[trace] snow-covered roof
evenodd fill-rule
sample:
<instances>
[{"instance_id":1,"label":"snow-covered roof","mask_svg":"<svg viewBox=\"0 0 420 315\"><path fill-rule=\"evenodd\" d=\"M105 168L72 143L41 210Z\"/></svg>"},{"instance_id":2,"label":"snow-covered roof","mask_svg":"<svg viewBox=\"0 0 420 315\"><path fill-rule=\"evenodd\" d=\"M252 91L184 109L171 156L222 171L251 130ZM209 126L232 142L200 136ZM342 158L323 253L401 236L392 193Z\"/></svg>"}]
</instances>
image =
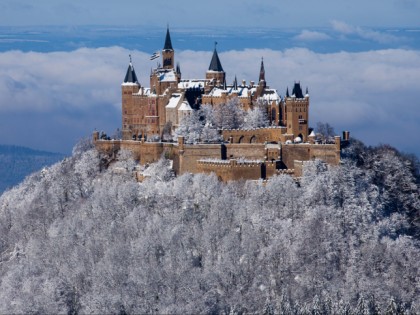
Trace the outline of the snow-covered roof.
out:
<instances>
[{"instance_id":1,"label":"snow-covered roof","mask_svg":"<svg viewBox=\"0 0 420 315\"><path fill-rule=\"evenodd\" d=\"M166 108L176 108L178 105L181 99L182 94L177 93L173 93L170 99L169 100L168 105L167 103Z\"/></svg>"},{"instance_id":2,"label":"snow-covered roof","mask_svg":"<svg viewBox=\"0 0 420 315\"><path fill-rule=\"evenodd\" d=\"M209 95L215 97L219 97L223 94L225 93L229 95L234 93L238 95L238 97L248 97L253 94L252 93L253 88L251 88L247 86L237 86L237 89L234 88L234 86L227 86L226 89L220 87L216 87L212 89L209 93Z\"/></svg>"},{"instance_id":3,"label":"snow-covered roof","mask_svg":"<svg viewBox=\"0 0 420 315\"><path fill-rule=\"evenodd\" d=\"M181 111L192 111L192 109L188 102L189 101L183 101L181 105L178 110Z\"/></svg>"},{"instance_id":4,"label":"snow-covered roof","mask_svg":"<svg viewBox=\"0 0 420 315\"><path fill-rule=\"evenodd\" d=\"M139 83L135 82L136 83L130 82L124 82L120 85L125 86L139 86Z\"/></svg>"},{"instance_id":5,"label":"snow-covered roof","mask_svg":"<svg viewBox=\"0 0 420 315\"><path fill-rule=\"evenodd\" d=\"M195 88L203 88L209 80L203 79L191 79L189 80L181 80L178 84L178 88L182 89Z\"/></svg>"},{"instance_id":6,"label":"snow-covered roof","mask_svg":"<svg viewBox=\"0 0 420 315\"><path fill-rule=\"evenodd\" d=\"M167 72L161 72L159 78L160 81L163 82L172 82L177 80L176 75L174 71L169 71Z\"/></svg>"},{"instance_id":7,"label":"snow-covered roof","mask_svg":"<svg viewBox=\"0 0 420 315\"><path fill-rule=\"evenodd\" d=\"M278 94L276 89L265 89L263 95L259 98L262 99L265 101L271 102L273 101L280 102L280 98L279 94Z\"/></svg>"},{"instance_id":8,"label":"snow-covered roof","mask_svg":"<svg viewBox=\"0 0 420 315\"><path fill-rule=\"evenodd\" d=\"M139 89L138 93L133 94L136 95L145 95L147 96L151 94L151 89L149 88L143 88L143 87Z\"/></svg>"}]
</instances>

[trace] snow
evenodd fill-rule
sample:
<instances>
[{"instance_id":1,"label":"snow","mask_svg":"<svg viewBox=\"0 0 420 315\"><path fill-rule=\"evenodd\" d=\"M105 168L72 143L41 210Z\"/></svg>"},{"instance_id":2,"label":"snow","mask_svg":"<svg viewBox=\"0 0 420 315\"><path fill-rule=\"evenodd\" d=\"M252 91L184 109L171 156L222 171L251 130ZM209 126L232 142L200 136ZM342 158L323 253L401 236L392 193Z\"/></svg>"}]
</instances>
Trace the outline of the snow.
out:
<instances>
[{"instance_id":1,"label":"snow","mask_svg":"<svg viewBox=\"0 0 420 315\"><path fill-rule=\"evenodd\" d=\"M177 80L175 73L176 72L170 71L172 72L166 72L160 75L160 81L163 82L172 82Z\"/></svg>"},{"instance_id":2,"label":"snow","mask_svg":"<svg viewBox=\"0 0 420 315\"><path fill-rule=\"evenodd\" d=\"M208 94L214 97L220 97L224 94L230 95L234 93L238 94L238 96L239 98L244 97L249 97L251 94L249 87L243 86L238 86L238 89L236 90L232 87L234 86L228 86L227 89L225 89L217 87L213 88L213 90Z\"/></svg>"},{"instance_id":3,"label":"snow","mask_svg":"<svg viewBox=\"0 0 420 315\"><path fill-rule=\"evenodd\" d=\"M182 94L177 93L173 93L167 105L166 104L166 108L176 108L178 105L181 99Z\"/></svg>"},{"instance_id":4,"label":"snow","mask_svg":"<svg viewBox=\"0 0 420 315\"><path fill-rule=\"evenodd\" d=\"M182 102L182 103L178 110L181 111L192 111L192 109L188 102L186 101Z\"/></svg>"},{"instance_id":5,"label":"snow","mask_svg":"<svg viewBox=\"0 0 420 315\"><path fill-rule=\"evenodd\" d=\"M301 137L296 137L294 140L294 142L298 143L302 142L302 141Z\"/></svg>"},{"instance_id":6,"label":"snow","mask_svg":"<svg viewBox=\"0 0 420 315\"><path fill-rule=\"evenodd\" d=\"M277 103L280 102L280 98L281 99L277 91L278 90L272 89L266 89L262 97L259 98L261 99L268 102L276 101Z\"/></svg>"},{"instance_id":7,"label":"snow","mask_svg":"<svg viewBox=\"0 0 420 315\"><path fill-rule=\"evenodd\" d=\"M182 89L193 88L201 88L205 86L206 86L209 81L210 80L202 79L192 79L188 80L181 80L178 84L178 88Z\"/></svg>"},{"instance_id":8,"label":"snow","mask_svg":"<svg viewBox=\"0 0 420 315\"><path fill-rule=\"evenodd\" d=\"M314 131L313 129L309 136L311 137L315 137L316 136Z\"/></svg>"},{"instance_id":9,"label":"snow","mask_svg":"<svg viewBox=\"0 0 420 315\"><path fill-rule=\"evenodd\" d=\"M140 88L139 92L137 93L132 94L135 95L146 95L146 96L151 94L151 89L149 88Z\"/></svg>"},{"instance_id":10,"label":"snow","mask_svg":"<svg viewBox=\"0 0 420 315\"><path fill-rule=\"evenodd\" d=\"M123 86L139 86L139 83L127 82L124 83L124 82L120 85Z\"/></svg>"}]
</instances>

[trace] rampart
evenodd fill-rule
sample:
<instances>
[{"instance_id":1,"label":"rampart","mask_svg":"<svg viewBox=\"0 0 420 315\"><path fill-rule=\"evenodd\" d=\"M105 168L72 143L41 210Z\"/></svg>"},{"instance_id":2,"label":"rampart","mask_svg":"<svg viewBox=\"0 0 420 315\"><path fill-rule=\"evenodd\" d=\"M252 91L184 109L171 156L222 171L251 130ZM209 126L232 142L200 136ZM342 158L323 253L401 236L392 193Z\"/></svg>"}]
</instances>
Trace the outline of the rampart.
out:
<instances>
[{"instance_id":1,"label":"rampart","mask_svg":"<svg viewBox=\"0 0 420 315\"><path fill-rule=\"evenodd\" d=\"M224 141L228 141L234 143L253 143L276 142L283 141L284 135L286 132L286 127L267 127L266 128L244 129L230 129L222 130L222 136Z\"/></svg>"},{"instance_id":2,"label":"rampart","mask_svg":"<svg viewBox=\"0 0 420 315\"><path fill-rule=\"evenodd\" d=\"M132 152L133 158L143 165L148 163L152 163L157 161L163 155L168 158L172 159L174 155L174 149L173 144L169 143L155 142L148 142L129 140L98 140L94 142L98 151L111 155L115 156L119 150L128 150Z\"/></svg>"},{"instance_id":3,"label":"rampart","mask_svg":"<svg viewBox=\"0 0 420 315\"><path fill-rule=\"evenodd\" d=\"M129 140L100 140L94 137L95 146L99 151L115 157L117 152L122 149L129 150L133 153L133 157L142 165L157 161L163 156L173 161L173 170L178 175L186 173L209 173L213 172L223 181L243 179L265 179L280 174L287 174L299 177L302 173L303 162L316 159L320 159L331 165L338 165L340 161L340 137L335 137L335 144L312 144L308 143L298 144L264 143L231 143L209 144L185 144L182 137L178 138L178 143L154 142L149 142Z\"/></svg>"},{"instance_id":4,"label":"rampart","mask_svg":"<svg viewBox=\"0 0 420 315\"><path fill-rule=\"evenodd\" d=\"M197 170L201 173L213 173L222 181L228 181L244 179L249 180L253 180L266 179L281 174L294 175L294 169L278 169L278 162L264 161L253 161L237 159L221 160L206 159L197 161Z\"/></svg>"},{"instance_id":5,"label":"rampart","mask_svg":"<svg viewBox=\"0 0 420 315\"><path fill-rule=\"evenodd\" d=\"M281 160L284 164L287 169L294 168L294 161L297 160L302 161L306 161L318 159L322 160L331 165L338 165L340 161L340 137L335 137L335 144L311 144L307 143L299 144L282 144L281 149Z\"/></svg>"}]
</instances>

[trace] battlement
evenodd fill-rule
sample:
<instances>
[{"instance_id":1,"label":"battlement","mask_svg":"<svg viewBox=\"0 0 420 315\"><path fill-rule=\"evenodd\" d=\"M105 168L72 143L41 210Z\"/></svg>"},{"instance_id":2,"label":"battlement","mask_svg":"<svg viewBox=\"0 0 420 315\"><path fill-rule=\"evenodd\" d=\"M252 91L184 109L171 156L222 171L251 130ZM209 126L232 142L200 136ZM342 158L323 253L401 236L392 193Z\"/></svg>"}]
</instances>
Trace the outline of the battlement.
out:
<instances>
[{"instance_id":1,"label":"battlement","mask_svg":"<svg viewBox=\"0 0 420 315\"><path fill-rule=\"evenodd\" d=\"M204 165L210 167L227 167L231 168L236 167L242 168L243 167L260 167L263 162L264 161L255 161L240 159L221 160L215 159L203 159L197 161L198 165Z\"/></svg>"}]
</instances>

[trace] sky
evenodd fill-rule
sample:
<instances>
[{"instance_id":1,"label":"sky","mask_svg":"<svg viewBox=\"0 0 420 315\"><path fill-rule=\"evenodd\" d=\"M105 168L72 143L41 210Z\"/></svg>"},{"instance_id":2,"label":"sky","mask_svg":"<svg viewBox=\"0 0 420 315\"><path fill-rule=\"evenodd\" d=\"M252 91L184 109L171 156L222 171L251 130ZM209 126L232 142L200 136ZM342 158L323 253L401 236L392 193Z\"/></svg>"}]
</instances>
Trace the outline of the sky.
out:
<instances>
[{"instance_id":1,"label":"sky","mask_svg":"<svg viewBox=\"0 0 420 315\"><path fill-rule=\"evenodd\" d=\"M320 0L316 1L302 0L268 0L264 1L246 0L232 0L228 2L220 0L205 1L189 0L159 0L149 1L127 0L122 1L86 0L0 0L0 20L2 25L90 25L94 24L111 25L149 25L160 26L166 22L175 27L221 26L226 27L313 27L328 26L331 20L345 21L350 24L368 27L381 26L420 26L419 16L420 4L418 0Z\"/></svg>"},{"instance_id":2,"label":"sky","mask_svg":"<svg viewBox=\"0 0 420 315\"><path fill-rule=\"evenodd\" d=\"M149 59L150 53L163 47L166 24L170 25L176 60L180 62L183 78L203 78L210 62L213 43L217 39L220 58L229 82L236 76L247 81L258 79L260 59L264 57L267 83L282 95L297 81L310 90L310 126L315 127L318 121L327 122L334 126L336 133L347 130L355 137L370 145L388 143L405 152L420 155L420 142L416 136L420 133L420 48L419 43L420 31L420 0L360 1L265 1L263 5L255 1L231 1L228 5L218 0L210 2L192 1L156 1L152 3L127 0L119 4L110 1L12 0L0 0L0 144L12 144L68 154L73 146L81 137L90 135L95 128L111 134L121 125L121 85L128 63L128 54L132 55L135 69L142 85L148 86L150 68L155 66ZM109 26L99 29L94 27L78 28L85 25L102 25ZM63 26L45 28L46 24Z\"/></svg>"}]
</instances>

